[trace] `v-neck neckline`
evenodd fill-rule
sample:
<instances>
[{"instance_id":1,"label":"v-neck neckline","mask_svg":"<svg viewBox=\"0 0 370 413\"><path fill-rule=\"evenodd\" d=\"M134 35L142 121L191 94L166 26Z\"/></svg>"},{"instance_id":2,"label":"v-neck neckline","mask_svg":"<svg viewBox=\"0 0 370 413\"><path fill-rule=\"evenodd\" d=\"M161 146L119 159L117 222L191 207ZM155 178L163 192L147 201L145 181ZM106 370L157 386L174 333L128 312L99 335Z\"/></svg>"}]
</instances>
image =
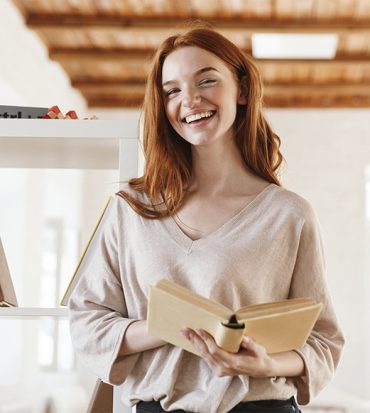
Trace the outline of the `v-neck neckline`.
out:
<instances>
[{"instance_id":1,"label":"v-neck neckline","mask_svg":"<svg viewBox=\"0 0 370 413\"><path fill-rule=\"evenodd\" d=\"M163 221L172 239L182 248L188 253L195 249L200 247L203 244L208 242L215 237L220 236L225 232L227 232L232 225L242 216L259 203L270 190L276 186L276 185L272 183L268 185L251 200L245 205L239 211L213 231L205 236L194 240L190 237L181 229L172 216L166 217Z\"/></svg>"}]
</instances>

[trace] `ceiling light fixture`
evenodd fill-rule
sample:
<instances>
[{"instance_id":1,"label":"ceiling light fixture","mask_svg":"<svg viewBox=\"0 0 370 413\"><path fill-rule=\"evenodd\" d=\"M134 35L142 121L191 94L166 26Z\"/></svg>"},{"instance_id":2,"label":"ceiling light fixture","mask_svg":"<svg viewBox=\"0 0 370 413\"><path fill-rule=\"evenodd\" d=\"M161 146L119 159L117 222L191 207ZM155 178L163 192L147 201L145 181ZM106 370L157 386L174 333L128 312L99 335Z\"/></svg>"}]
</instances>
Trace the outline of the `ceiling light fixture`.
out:
<instances>
[{"instance_id":1,"label":"ceiling light fixture","mask_svg":"<svg viewBox=\"0 0 370 413\"><path fill-rule=\"evenodd\" d=\"M338 36L335 34L295 34L291 33L287 34L275 33L257 33L252 35L252 54L255 58L264 59L334 59L338 43Z\"/></svg>"}]
</instances>

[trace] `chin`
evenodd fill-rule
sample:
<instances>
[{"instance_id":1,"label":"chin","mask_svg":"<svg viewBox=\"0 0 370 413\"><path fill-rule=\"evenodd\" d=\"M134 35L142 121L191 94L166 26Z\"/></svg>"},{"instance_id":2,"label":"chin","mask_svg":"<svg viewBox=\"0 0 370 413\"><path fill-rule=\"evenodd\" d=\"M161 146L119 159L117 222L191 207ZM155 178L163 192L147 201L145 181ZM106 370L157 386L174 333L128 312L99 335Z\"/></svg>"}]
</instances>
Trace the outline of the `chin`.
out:
<instances>
[{"instance_id":1,"label":"chin","mask_svg":"<svg viewBox=\"0 0 370 413\"><path fill-rule=\"evenodd\" d=\"M216 140L212 137L211 139L210 137L204 138L194 138L191 137L187 138L183 138L192 145L195 146L204 146L210 144Z\"/></svg>"}]
</instances>

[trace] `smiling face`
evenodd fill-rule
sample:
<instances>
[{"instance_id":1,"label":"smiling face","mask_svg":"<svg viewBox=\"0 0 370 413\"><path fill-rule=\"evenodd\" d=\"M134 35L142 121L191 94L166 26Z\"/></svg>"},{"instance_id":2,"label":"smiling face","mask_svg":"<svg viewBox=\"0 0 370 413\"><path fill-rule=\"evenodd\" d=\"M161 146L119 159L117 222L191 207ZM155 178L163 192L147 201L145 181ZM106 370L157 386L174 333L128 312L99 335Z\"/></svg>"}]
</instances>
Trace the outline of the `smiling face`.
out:
<instances>
[{"instance_id":1,"label":"smiling face","mask_svg":"<svg viewBox=\"0 0 370 413\"><path fill-rule=\"evenodd\" d=\"M225 62L212 53L197 47L187 46L176 50L169 54L164 62L162 70L162 82L166 114L169 121L175 131L184 139L193 145L205 145L223 139L232 139L234 135L233 126L236 116L237 104L245 104L245 98L241 96L239 84L235 76Z\"/></svg>"}]
</instances>

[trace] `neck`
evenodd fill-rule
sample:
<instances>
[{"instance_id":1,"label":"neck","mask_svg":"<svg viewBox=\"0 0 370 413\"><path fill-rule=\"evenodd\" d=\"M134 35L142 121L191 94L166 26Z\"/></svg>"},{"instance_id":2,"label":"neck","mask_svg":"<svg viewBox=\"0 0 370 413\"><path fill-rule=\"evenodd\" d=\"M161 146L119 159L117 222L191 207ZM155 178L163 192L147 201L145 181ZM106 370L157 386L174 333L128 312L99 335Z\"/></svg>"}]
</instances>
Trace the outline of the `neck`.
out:
<instances>
[{"instance_id":1,"label":"neck","mask_svg":"<svg viewBox=\"0 0 370 413\"><path fill-rule=\"evenodd\" d=\"M247 188L255 185L257 181L262 180L251 173L246 167L239 150L234 142L230 145L230 141L226 141L222 140L211 145L197 146L192 146L193 174L193 179L190 191L194 191L211 196L230 194L244 192Z\"/></svg>"}]
</instances>

